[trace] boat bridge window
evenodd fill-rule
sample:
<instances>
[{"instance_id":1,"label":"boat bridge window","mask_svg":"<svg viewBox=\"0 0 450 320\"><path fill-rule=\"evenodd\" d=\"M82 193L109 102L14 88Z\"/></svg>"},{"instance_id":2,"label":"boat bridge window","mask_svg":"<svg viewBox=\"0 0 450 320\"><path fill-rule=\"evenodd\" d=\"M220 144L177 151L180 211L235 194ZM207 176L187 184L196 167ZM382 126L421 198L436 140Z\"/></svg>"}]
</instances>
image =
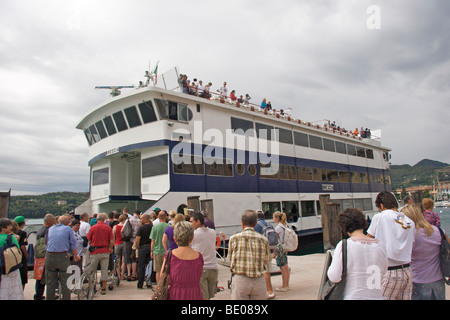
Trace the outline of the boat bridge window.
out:
<instances>
[{"instance_id":1,"label":"boat bridge window","mask_svg":"<svg viewBox=\"0 0 450 320\"><path fill-rule=\"evenodd\" d=\"M374 159L374 154L372 149L366 149L366 157L369 159Z\"/></svg>"},{"instance_id":2,"label":"boat bridge window","mask_svg":"<svg viewBox=\"0 0 450 320\"><path fill-rule=\"evenodd\" d=\"M91 125L89 128L89 130L91 133L94 143L95 143L101 140L100 136L97 131L95 127L95 125Z\"/></svg>"},{"instance_id":3,"label":"boat bridge window","mask_svg":"<svg viewBox=\"0 0 450 320\"><path fill-rule=\"evenodd\" d=\"M101 120L97 122L96 121L95 125L99 134L101 138L102 139L106 138L108 136L106 132L105 128L102 121Z\"/></svg>"},{"instance_id":4,"label":"boat bridge window","mask_svg":"<svg viewBox=\"0 0 450 320\"><path fill-rule=\"evenodd\" d=\"M93 171L92 176L92 185L94 186L98 185L107 184L109 183L109 168L104 168L97 170Z\"/></svg>"},{"instance_id":5,"label":"boat bridge window","mask_svg":"<svg viewBox=\"0 0 450 320\"><path fill-rule=\"evenodd\" d=\"M189 122L193 117L192 111L188 108L187 104L164 100L159 99L155 99L158 111L161 119L167 119L177 121L185 122Z\"/></svg>"},{"instance_id":6,"label":"boat bridge window","mask_svg":"<svg viewBox=\"0 0 450 320\"><path fill-rule=\"evenodd\" d=\"M85 129L84 132L89 145L90 147L94 142L92 136L89 130L90 129Z\"/></svg>"},{"instance_id":7,"label":"boat bridge window","mask_svg":"<svg viewBox=\"0 0 450 320\"><path fill-rule=\"evenodd\" d=\"M116 126L119 132L129 129L127 125L124 117L122 111L120 111L115 113L114 112L113 116Z\"/></svg>"},{"instance_id":8,"label":"boat bridge window","mask_svg":"<svg viewBox=\"0 0 450 320\"><path fill-rule=\"evenodd\" d=\"M112 116L108 116L104 118L103 121L106 127L106 129L108 132L109 136L113 135L113 134L117 133L117 131L115 127L114 123L111 117Z\"/></svg>"},{"instance_id":9,"label":"boat bridge window","mask_svg":"<svg viewBox=\"0 0 450 320\"><path fill-rule=\"evenodd\" d=\"M310 147L316 149L323 150L323 145L322 138L317 136L309 135L309 137Z\"/></svg>"},{"instance_id":10,"label":"boat bridge window","mask_svg":"<svg viewBox=\"0 0 450 320\"><path fill-rule=\"evenodd\" d=\"M129 107L124 110L128 123L129 127L132 128L138 126L139 126L142 124L138 114L137 110L135 106L130 106L132 107Z\"/></svg>"},{"instance_id":11,"label":"boat bridge window","mask_svg":"<svg viewBox=\"0 0 450 320\"><path fill-rule=\"evenodd\" d=\"M157 121L157 119L155 111L153 107L152 101L146 101L144 102L139 104L138 106L144 123L146 124L152 122Z\"/></svg>"},{"instance_id":12,"label":"boat bridge window","mask_svg":"<svg viewBox=\"0 0 450 320\"><path fill-rule=\"evenodd\" d=\"M161 175L167 174L168 172L168 156L167 154L164 154L144 159L142 159L142 178L146 178Z\"/></svg>"}]
</instances>

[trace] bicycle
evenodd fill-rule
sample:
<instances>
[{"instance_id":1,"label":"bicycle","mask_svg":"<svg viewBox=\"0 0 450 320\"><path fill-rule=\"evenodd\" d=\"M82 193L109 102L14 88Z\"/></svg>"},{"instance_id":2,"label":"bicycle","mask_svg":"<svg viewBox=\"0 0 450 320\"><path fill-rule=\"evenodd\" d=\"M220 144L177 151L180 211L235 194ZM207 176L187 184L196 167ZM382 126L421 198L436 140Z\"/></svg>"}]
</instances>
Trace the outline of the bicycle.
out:
<instances>
[{"instance_id":1,"label":"bicycle","mask_svg":"<svg viewBox=\"0 0 450 320\"><path fill-rule=\"evenodd\" d=\"M97 270L93 270L89 272L83 272L80 279L79 287L77 295L78 295L78 300L82 300L86 299L88 300L92 300L96 292L97 276ZM88 266L89 268L90 263L89 263L85 266L85 270L89 270Z\"/></svg>"}]
</instances>

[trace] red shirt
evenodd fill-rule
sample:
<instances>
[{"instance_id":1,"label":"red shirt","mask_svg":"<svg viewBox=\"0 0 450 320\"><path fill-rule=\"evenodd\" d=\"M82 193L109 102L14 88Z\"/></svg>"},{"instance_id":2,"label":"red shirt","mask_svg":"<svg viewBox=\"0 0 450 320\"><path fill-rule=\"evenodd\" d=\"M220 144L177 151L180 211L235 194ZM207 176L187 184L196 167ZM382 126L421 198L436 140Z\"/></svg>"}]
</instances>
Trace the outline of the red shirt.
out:
<instances>
[{"instance_id":1,"label":"red shirt","mask_svg":"<svg viewBox=\"0 0 450 320\"><path fill-rule=\"evenodd\" d=\"M109 247L110 245L110 241L113 237L112 229L102 221L98 221L95 225L90 228L89 232L87 237L90 242L90 246L94 247L98 247L100 248L95 250L90 253L91 254L110 253Z\"/></svg>"}]
</instances>

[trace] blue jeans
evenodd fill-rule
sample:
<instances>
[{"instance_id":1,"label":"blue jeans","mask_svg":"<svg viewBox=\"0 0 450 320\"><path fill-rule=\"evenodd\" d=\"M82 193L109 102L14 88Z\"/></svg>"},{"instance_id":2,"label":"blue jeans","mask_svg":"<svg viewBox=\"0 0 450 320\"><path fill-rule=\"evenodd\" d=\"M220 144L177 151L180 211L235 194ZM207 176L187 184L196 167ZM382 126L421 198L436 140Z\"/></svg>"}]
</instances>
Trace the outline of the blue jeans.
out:
<instances>
[{"instance_id":1,"label":"blue jeans","mask_svg":"<svg viewBox=\"0 0 450 320\"><path fill-rule=\"evenodd\" d=\"M422 284L423 283L413 283L412 300L445 300L446 298L445 284L443 280L440 280L435 282Z\"/></svg>"}]
</instances>

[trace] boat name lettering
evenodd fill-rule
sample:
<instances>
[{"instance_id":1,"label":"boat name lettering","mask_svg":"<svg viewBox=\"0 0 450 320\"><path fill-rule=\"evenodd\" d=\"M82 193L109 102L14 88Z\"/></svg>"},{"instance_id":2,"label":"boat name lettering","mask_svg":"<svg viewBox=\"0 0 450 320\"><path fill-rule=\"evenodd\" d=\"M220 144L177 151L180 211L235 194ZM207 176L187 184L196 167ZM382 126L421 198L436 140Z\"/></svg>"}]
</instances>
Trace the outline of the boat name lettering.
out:
<instances>
[{"instance_id":1,"label":"boat name lettering","mask_svg":"<svg viewBox=\"0 0 450 320\"><path fill-rule=\"evenodd\" d=\"M112 155L118 153L119 153L119 148L117 147L112 149L111 149L106 152L106 156Z\"/></svg>"},{"instance_id":2,"label":"boat name lettering","mask_svg":"<svg viewBox=\"0 0 450 320\"><path fill-rule=\"evenodd\" d=\"M322 191L334 191L334 185L332 184L322 184Z\"/></svg>"}]
</instances>

